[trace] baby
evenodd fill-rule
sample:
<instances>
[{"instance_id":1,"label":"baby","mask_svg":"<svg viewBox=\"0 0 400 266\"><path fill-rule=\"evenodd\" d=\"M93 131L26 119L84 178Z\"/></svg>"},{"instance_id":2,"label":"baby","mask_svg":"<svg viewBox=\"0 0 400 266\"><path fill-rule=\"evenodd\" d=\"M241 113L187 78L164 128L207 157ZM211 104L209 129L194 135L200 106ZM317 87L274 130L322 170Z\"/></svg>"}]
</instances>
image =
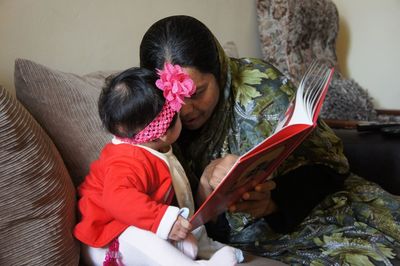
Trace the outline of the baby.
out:
<instances>
[{"instance_id":1,"label":"baby","mask_svg":"<svg viewBox=\"0 0 400 266\"><path fill-rule=\"evenodd\" d=\"M192 79L180 66L166 63L163 69L156 72L140 68L131 68L108 80L99 98L99 113L103 124L114 137L111 143L106 144L97 160L92 163L89 173L79 188L79 208L81 219L74 229L74 235L83 243L82 253L88 264L99 265L233 265L244 260L241 251L212 240L207 235L203 225L192 232L192 227L187 218L194 212L194 203L190 186L183 168L173 153L170 145L178 139L182 125L178 114L185 98L195 94L196 88Z\"/></svg>"}]
</instances>

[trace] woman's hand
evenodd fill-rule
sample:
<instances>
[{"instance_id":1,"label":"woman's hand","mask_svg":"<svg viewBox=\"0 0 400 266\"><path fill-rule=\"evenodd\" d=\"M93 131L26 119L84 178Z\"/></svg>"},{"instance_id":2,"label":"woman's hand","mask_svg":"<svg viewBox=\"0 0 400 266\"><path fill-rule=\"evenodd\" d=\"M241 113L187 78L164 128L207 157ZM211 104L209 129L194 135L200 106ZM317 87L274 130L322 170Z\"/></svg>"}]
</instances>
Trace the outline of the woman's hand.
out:
<instances>
[{"instance_id":1,"label":"woman's hand","mask_svg":"<svg viewBox=\"0 0 400 266\"><path fill-rule=\"evenodd\" d=\"M276 186L275 182L271 180L264 182L255 186L254 190L247 192L242 195L242 200L229 207L229 211L234 212L244 212L249 214L255 218L260 218L268 215L276 211L277 207L271 198L271 192Z\"/></svg>"},{"instance_id":2,"label":"woman's hand","mask_svg":"<svg viewBox=\"0 0 400 266\"><path fill-rule=\"evenodd\" d=\"M202 178L206 178L208 183L213 190L215 189L233 166L237 160L238 160L239 156L231 154L229 154L225 156L225 157L214 160L207 166L203 174Z\"/></svg>"},{"instance_id":3,"label":"woman's hand","mask_svg":"<svg viewBox=\"0 0 400 266\"><path fill-rule=\"evenodd\" d=\"M213 160L205 169L200 179L198 191L197 196L197 202L200 206L207 197L218 185L235 163L239 157L233 154L229 154L225 156L225 157Z\"/></svg>"},{"instance_id":4,"label":"woman's hand","mask_svg":"<svg viewBox=\"0 0 400 266\"><path fill-rule=\"evenodd\" d=\"M276 211L277 207L271 198L271 190L275 189L276 183L271 180L264 183L259 184L255 186L254 190L244 193L241 200L230 206L229 211L234 212L244 212L249 214L256 218L264 217ZM204 202L207 197L218 185L235 163L239 157L237 155L229 154L224 157L214 160L206 167L200 180L197 196L197 202L200 206Z\"/></svg>"}]
</instances>

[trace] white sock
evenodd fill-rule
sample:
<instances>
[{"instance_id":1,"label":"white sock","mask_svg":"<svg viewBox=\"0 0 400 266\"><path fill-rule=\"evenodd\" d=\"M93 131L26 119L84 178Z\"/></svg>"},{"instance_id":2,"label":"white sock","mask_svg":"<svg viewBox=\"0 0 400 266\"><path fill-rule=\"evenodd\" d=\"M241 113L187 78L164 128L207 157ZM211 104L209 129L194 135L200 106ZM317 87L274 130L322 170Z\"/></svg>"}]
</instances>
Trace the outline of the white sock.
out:
<instances>
[{"instance_id":1,"label":"white sock","mask_svg":"<svg viewBox=\"0 0 400 266\"><path fill-rule=\"evenodd\" d=\"M175 243L175 247L178 249L187 256L192 259L196 259L198 252L198 244L196 238L191 234L189 234L185 240L179 241Z\"/></svg>"},{"instance_id":2,"label":"white sock","mask_svg":"<svg viewBox=\"0 0 400 266\"><path fill-rule=\"evenodd\" d=\"M226 245L217 241L215 241L209 237L208 237L205 226L200 226L202 227L197 228L192 232L195 237L197 238L198 244L198 254L197 256L201 259L210 259L215 252L226 246ZM237 261L239 263L243 262L244 260L243 252L239 249L234 248Z\"/></svg>"},{"instance_id":3,"label":"white sock","mask_svg":"<svg viewBox=\"0 0 400 266\"><path fill-rule=\"evenodd\" d=\"M237 261L235 249L234 248L229 246L225 246L219 250L208 260L204 260L196 261L199 265L210 266L222 266L220 265L227 266L232 266L237 265Z\"/></svg>"}]
</instances>

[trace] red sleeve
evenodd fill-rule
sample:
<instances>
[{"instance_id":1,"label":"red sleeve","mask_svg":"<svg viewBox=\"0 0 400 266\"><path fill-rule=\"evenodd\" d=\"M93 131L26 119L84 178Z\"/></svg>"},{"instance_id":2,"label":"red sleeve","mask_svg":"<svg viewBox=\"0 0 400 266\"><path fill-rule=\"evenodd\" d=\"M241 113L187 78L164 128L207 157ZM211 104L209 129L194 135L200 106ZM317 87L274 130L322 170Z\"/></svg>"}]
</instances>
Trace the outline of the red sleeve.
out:
<instances>
[{"instance_id":1,"label":"red sleeve","mask_svg":"<svg viewBox=\"0 0 400 266\"><path fill-rule=\"evenodd\" d=\"M151 198L151 193L163 186L166 187L166 184L161 184L158 175L157 170L154 165L147 160L138 160L131 156L123 157L119 156L106 163L110 166L105 170L103 201L105 210L116 219L123 223L130 225L134 225L140 228L156 232L160 222L168 206ZM171 186L170 180L167 185Z\"/></svg>"}]
</instances>

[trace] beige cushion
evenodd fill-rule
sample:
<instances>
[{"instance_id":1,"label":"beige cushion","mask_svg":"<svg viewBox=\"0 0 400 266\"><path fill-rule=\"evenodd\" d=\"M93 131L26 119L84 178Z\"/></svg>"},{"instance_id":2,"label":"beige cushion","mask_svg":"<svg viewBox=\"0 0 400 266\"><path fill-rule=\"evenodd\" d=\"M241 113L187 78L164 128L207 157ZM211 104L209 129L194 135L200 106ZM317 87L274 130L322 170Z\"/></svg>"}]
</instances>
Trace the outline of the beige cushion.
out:
<instances>
[{"instance_id":1,"label":"beige cushion","mask_svg":"<svg viewBox=\"0 0 400 266\"><path fill-rule=\"evenodd\" d=\"M101 126L101 122L98 116L97 103L98 97L105 78L109 73L100 72L86 76L79 76L74 74L61 72L25 59L17 59L15 63L15 79L16 93L17 97L46 131L56 145L62 156L72 178L76 186L80 183L89 170L90 163L95 160L104 144L112 138Z\"/></svg>"},{"instance_id":2,"label":"beige cushion","mask_svg":"<svg viewBox=\"0 0 400 266\"><path fill-rule=\"evenodd\" d=\"M0 265L77 265L79 260L79 246L72 236L72 230L75 223L75 189L65 166L56 148L48 136L21 104L4 89L0 86Z\"/></svg>"}]
</instances>

